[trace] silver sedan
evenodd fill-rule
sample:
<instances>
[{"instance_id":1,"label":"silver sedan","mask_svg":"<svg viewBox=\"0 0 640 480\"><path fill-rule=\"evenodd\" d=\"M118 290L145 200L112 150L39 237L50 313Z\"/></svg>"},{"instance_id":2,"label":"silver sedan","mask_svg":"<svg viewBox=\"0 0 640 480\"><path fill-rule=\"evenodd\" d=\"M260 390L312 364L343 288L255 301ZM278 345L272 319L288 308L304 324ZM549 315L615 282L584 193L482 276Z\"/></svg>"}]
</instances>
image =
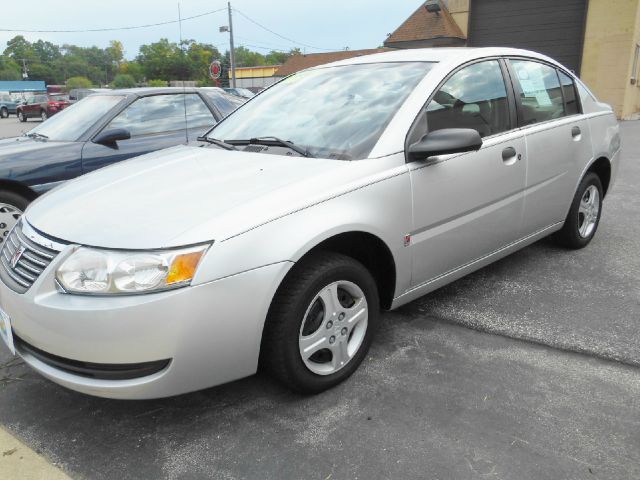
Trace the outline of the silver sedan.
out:
<instances>
[{"instance_id":1,"label":"silver sedan","mask_svg":"<svg viewBox=\"0 0 640 480\"><path fill-rule=\"evenodd\" d=\"M365 357L384 309L393 309L551 234L566 248L584 248L596 234L604 201L618 170L620 139L615 114L569 71L545 56L517 49L455 49L403 50L355 58L295 73L255 97L209 131L198 146L180 146L139 157L68 182L32 204L3 243L0 259L0 332L8 347L41 374L61 385L96 396L137 399L169 396L209 387L253 374L261 367L296 391L320 392L351 376ZM3 222L14 221L14 212L0 210Z\"/></svg>"}]
</instances>

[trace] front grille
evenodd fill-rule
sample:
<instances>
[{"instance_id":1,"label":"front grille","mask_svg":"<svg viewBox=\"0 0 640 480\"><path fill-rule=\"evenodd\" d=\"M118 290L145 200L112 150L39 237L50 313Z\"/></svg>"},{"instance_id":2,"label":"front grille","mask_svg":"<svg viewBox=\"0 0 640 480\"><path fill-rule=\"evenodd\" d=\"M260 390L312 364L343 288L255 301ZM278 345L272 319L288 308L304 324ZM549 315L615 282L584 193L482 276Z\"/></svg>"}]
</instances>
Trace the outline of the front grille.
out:
<instances>
[{"instance_id":1,"label":"front grille","mask_svg":"<svg viewBox=\"0 0 640 480\"><path fill-rule=\"evenodd\" d=\"M0 255L0 277L7 286L19 293L25 293L33 284L58 254L61 249L61 245L48 239L36 232L22 221L20 221L5 240Z\"/></svg>"},{"instance_id":2,"label":"front grille","mask_svg":"<svg viewBox=\"0 0 640 480\"><path fill-rule=\"evenodd\" d=\"M28 354L34 357L40 361L54 368L76 375L91 378L105 380L123 380L139 378L151 375L164 370L170 363L169 359L148 362L121 364L103 364L79 361L65 358L45 352L24 341L18 336L14 334L14 341L17 351L22 354Z\"/></svg>"}]
</instances>

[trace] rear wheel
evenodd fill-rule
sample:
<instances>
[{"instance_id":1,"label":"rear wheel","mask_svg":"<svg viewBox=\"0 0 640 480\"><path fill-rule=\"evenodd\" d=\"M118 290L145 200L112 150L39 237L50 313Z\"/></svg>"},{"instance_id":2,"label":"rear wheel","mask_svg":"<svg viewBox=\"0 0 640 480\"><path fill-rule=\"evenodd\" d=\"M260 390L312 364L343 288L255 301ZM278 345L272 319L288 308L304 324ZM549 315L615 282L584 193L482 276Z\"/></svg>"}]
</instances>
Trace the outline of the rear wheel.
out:
<instances>
[{"instance_id":1,"label":"rear wheel","mask_svg":"<svg viewBox=\"0 0 640 480\"><path fill-rule=\"evenodd\" d=\"M594 172L588 172L580 183L575 195L570 209L563 227L556 235L557 242L568 248L577 249L582 248L589 244L596 232L599 224L602 208L603 190L600 178Z\"/></svg>"},{"instance_id":2,"label":"rear wheel","mask_svg":"<svg viewBox=\"0 0 640 480\"><path fill-rule=\"evenodd\" d=\"M20 122L26 122L27 120L27 118L22 110L19 110L17 114L18 118Z\"/></svg>"},{"instance_id":3,"label":"rear wheel","mask_svg":"<svg viewBox=\"0 0 640 480\"><path fill-rule=\"evenodd\" d=\"M0 245L4 242L9 233L18 221L20 217L30 202L25 197L10 191L0 191Z\"/></svg>"},{"instance_id":4,"label":"rear wheel","mask_svg":"<svg viewBox=\"0 0 640 480\"><path fill-rule=\"evenodd\" d=\"M296 264L283 282L272 303L265 326L261 349L261 363L273 376L292 389L304 393L317 393L332 387L346 379L354 372L365 357L371 343L379 318L379 299L375 281L364 266L352 258L332 252L321 252Z\"/></svg>"},{"instance_id":5,"label":"rear wheel","mask_svg":"<svg viewBox=\"0 0 640 480\"><path fill-rule=\"evenodd\" d=\"M46 111L45 110L41 110L41 119L42 121L46 121L48 117L48 115Z\"/></svg>"},{"instance_id":6,"label":"rear wheel","mask_svg":"<svg viewBox=\"0 0 640 480\"><path fill-rule=\"evenodd\" d=\"M6 107L2 107L0 110L0 117L4 119L9 117L9 113L7 108Z\"/></svg>"}]
</instances>

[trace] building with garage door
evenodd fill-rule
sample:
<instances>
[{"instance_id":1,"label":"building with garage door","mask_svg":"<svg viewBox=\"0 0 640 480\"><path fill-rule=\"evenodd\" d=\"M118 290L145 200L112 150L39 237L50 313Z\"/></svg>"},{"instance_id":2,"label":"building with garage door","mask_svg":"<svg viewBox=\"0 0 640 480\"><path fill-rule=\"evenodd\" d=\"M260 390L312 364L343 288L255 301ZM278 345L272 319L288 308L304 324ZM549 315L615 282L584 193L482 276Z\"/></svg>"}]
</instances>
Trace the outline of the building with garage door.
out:
<instances>
[{"instance_id":1,"label":"building with garage door","mask_svg":"<svg viewBox=\"0 0 640 480\"><path fill-rule=\"evenodd\" d=\"M386 39L384 45L389 48L419 48L431 46L508 46L538 51L557 60L578 74L600 99L612 105L620 118L637 118L640 114L640 85L638 81L640 66L640 0L430 0L421 4L415 12Z\"/></svg>"}]
</instances>

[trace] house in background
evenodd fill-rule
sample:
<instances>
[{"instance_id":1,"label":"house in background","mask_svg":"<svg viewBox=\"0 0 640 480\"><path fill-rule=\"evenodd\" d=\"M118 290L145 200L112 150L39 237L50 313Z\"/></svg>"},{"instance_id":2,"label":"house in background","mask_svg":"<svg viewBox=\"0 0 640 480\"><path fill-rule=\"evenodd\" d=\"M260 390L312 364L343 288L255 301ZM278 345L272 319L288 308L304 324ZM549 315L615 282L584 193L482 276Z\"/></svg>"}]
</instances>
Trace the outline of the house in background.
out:
<instances>
[{"instance_id":1,"label":"house in background","mask_svg":"<svg viewBox=\"0 0 640 480\"><path fill-rule=\"evenodd\" d=\"M282 65L270 65L268 66L240 67L236 67L236 86L239 88L265 88L276 82L279 78L273 76ZM229 81L231 81L231 71L228 71Z\"/></svg>"},{"instance_id":2,"label":"house in background","mask_svg":"<svg viewBox=\"0 0 640 480\"><path fill-rule=\"evenodd\" d=\"M466 36L450 13L446 4L441 4L437 1L432 0L423 4L392 33L388 37L384 42L384 47L400 49L412 48L445 47L464 46L466 42Z\"/></svg>"}]
</instances>

